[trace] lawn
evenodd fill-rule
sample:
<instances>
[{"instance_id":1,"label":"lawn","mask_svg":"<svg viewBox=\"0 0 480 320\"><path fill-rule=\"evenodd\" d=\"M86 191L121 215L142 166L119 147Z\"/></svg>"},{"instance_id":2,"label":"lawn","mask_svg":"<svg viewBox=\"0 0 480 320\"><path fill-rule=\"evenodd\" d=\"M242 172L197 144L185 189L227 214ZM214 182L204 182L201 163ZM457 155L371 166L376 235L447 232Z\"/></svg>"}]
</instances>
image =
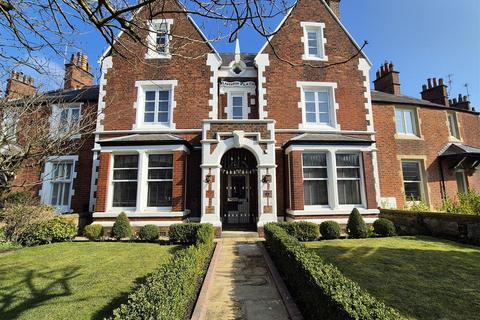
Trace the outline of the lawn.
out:
<instances>
[{"instance_id":1,"label":"lawn","mask_svg":"<svg viewBox=\"0 0 480 320\"><path fill-rule=\"evenodd\" d=\"M20 249L14 252L0 253L0 319L49 319L102 319L110 314L113 309L125 301L127 295L144 276L153 271L170 258L178 246L161 246L157 244L137 243L63 243Z\"/></svg>"},{"instance_id":2,"label":"lawn","mask_svg":"<svg viewBox=\"0 0 480 320\"><path fill-rule=\"evenodd\" d=\"M409 318L416 319L479 319L480 309L480 248L427 237L395 237L391 238L376 238L356 240L339 240L314 242L305 244L326 260L337 266L346 276L354 280L370 293L396 309Z\"/></svg>"}]
</instances>

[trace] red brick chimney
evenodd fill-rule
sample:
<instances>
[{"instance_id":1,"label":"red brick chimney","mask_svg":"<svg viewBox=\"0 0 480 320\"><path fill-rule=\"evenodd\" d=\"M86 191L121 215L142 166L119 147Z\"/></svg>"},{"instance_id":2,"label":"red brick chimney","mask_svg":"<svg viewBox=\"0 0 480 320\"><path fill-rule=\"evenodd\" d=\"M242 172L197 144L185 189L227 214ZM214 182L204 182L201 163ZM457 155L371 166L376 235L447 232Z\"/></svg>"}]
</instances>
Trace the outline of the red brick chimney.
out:
<instances>
[{"instance_id":1,"label":"red brick chimney","mask_svg":"<svg viewBox=\"0 0 480 320\"><path fill-rule=\"evenodd\" d=\"M340 19L340 1L342 0L326 0L326 1L328 5L339 19Z\"/></svg>"},{"instance_id":2,"label":"red brick chimney","mask_svg":"<svg viewBox=\"0 0 480 320\"><path fill-rule=\"evenodd\" d=\"M447 90L447 86L444 83L444 79L440 78L437 83L437 77L432 79L428 79L426 85L423 85L423 90L421 93L422 99L429 101L433 103L449 106L449 102Z\"/></svg>"},{"instance_id":3,"label":"red brick chimney","mask_svg":"<svg viewBox=\"0 0 480 320\"><path fill-rule=\"evenodd\" d=\"M399 96L401 93L400 86L400 79L399 72L395 70L393 63L386 63L380 67L376 74L376 79L374 82L374 86L375 90L395 95Z\"/></svg>"},{"instance_id":4,"label":"red brick chimney","mask_svg":"<svg viewBox=\"0 0 480 320\"><path fill-rule=\"evenodd\" d=\"M36 88L34 85L34 79L30 76L26 75L21 72L12 71L11 76L7 82L6 93L5 97L10 100L13 99L17 99L32 95L36 93Z\"/></svg>"},{"instance_id":5,"label":"red brick chimney","mask_svg":"<svg viewBox=\"0 0 480 320\"><path fill-rule=\"evenodd\" d=\"M93 77L90 66L88 62L88 57L80 52L75 53L77 54L72 54L71 59L69 63L65 65L64 89L78 89L84 87L93 85Z\"/></svg>"},{"instance_id":6,"label":"red brick chimney","mask_svg":"<svg viewBox=\"0 0 480 320\"><path fill-rule=\"evenodd\" d=\"M470 102L467 96L462 96L462 94L459 94L458 99L458 100L455 98L451 100L449 100L450 107L463 110L467 110L471 111Z\"/></svg>"}]
</instances>

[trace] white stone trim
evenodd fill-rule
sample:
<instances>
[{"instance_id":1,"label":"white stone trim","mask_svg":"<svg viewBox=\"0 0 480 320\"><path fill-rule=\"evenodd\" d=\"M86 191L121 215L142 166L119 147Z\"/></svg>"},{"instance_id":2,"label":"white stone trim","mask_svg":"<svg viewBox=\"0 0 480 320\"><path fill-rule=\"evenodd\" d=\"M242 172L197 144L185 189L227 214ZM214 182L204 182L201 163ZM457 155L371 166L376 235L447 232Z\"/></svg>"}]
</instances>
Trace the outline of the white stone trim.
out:
<instances>
[{"instance_id":1,"label":"white stone trim","mask_svg":"<svg viewBox=\"0 0 480 320\"><path fill-rule=\"evenodd\" d=\"M335 90L338 86L336 82L325 82L303 81L297 81L297 86L300 90L300 95L301 99L298 103L298 107L302 112L302 123L299 124L299 129L302 130L311 129L315 129L319 131L340 131L341 127L337 120L337 116L336 114L340 107L336 100ZM331 113L330 117L331 125L312 124L306 123L305 100L305 95L304 93L306 88L319 89L329 89L331 97L330 105L331 109Z\"/></svg>"},{"instance_id":2,"label":"white stone trim","mask_svg":"<svg viewBox=\"0 0 480 320\"><path fill-rule=\"evenodd\" d=\"M147 131L153 131L161 129L175 129L176 125L173 118L174 112L175 107L176 109L175 92L175 88L178 84L178 80L144 80L142 81L136 81L135 84L137 88L137 98L134 104L134 109L136 109L136 120L132 127L133 130L141 129ZM170 97L169 124L167 125L162 124L158 123L152 124L146 123L144 122L145 92L150 89L155 90L161 89L165 89L170 90Z\"/></svg>"},{"instance_id":3,"label":"white stone trim","mask_svg":"<svg viewBox=\"0 0 480 320\"><path fill-rule=\"evenodd\" d=\"M368 121L369 125L367 125L367 131L374 132L374 124L372 102L371 98L370 75L370 71L371 67L366 59L360 57L359 61L358 68L362 73L366 80L363 83L364 89L365 87L364 97L366 100L365 104L366 114L366 121Z\"/></svg>"},{"instance_id":4,"label":"white stone trim","mask_svg":"<svg viewBox=\"0 0 480 320\"><path fill-rule=\"evenodd\" d=\"M78 155L69 155L65 156L53 156L49 157L45 163L43 173L41 174L42 182L42 187L39 191L39 195L42 203L49 205L51 202L52 184L52 180L51 176L53 169L53 164L57 162L67 162L67 161L72 163L72 171L70 191L70 198L67 206L56 206L57 211L61 213L71 212L71 207L72 199L75 193L75 189L74 185L76 182L77 174L76 167L78 160Z\"/></svg>"},{"instance_id":5,"label":"white stone trim","mask_svg":"<svg viewBox=\"0 0 480 320\"><path fill-rule=\"evenodd\" d=\"M269 66L269 58L268 54L258 54L255 58L255 63L257 67L258 71L258 101L259 119L264 119L268 118L268 113L266 110L267 105L266 94L266 78L264 75L267 66Z\"/></svg>"},{"instance_id":6,"label":"white stone trim","mask_svg":"<svg viewBox=\"0 0 480 320\"><path fill-rule=\"evenodd\" d=\"M218 85L219 69L221 65L221 61L216 54L211 54L211 53L207 55L207 59L206 63L210 68L211 73L212 71L212 75L210 78L210 82L211 86L209 92L211 96L211 99L209 99L208 103L210 107L209 116L210 119L218 119Z\"/></svg>"},{"instance_id":7,"label":"white stone trim","mask_svg":"<svg viewBox=\"0 0 480 320\"><path fill-rule=\"evenodd\" d=\"M170 42L172 39L171 31L171 27L175 21L172 19L153 19L147 22L149 30L146 41L148 48L147 52L144 59L169 59L172 57L170 53ZM166 47L166 53L161 53L155 50L156 42L156 37L157 33L155 29L155 25L165 23L167 26L167 33L168 39Z\"/></svg>"},{"instance_id":8,"label":"white stone trim","mask_svg":"<svg viewBox=\"0 0 480 320\"><path fill-rule=\"evenodd\" d=\"M95 194L97 190L97 184L96 182L98 178L98 168L100 163L99 158L99 152L97 151L92 151L93 153L92 162L91 179L90 194L89 207L91 212L95 211L96 199Z\"/></svg>"},{"instance_id":9,"label":"white stone trim","mask_svg":"<svg viewBox=\"0 0 480 320\"><path fill-rule=\"evenodd\" d=\"M170 217L168 218L177 217L182 217L186 216L190 214L190 210L180 211L162 211L164 212L156 211L150 211L152 212L144 211L130 211L126 210L128 211L124 211L130 217ZM109 212L97 212L93 213L93 218L115 218L123 211L111 211Z\"/></svg>"},{"instance_id":10,"label":"white stone trim","mask_svg":"<svg viewBox=\"0 0 480 320\"><path fill-rule=\"evenodd\" d=\"M157 151L180 151L189 152L188 148L182 144L176 144L172 145L153 145L131 146L105 146L101 148L100 152L104 153L105 152L120 152L125 151L123 152Z\"/></svg>"},{"instance_id":11,"label":"white stone trim","mask_svg":"<svg viewBox=\"0 0 480 320\"><path fill-rule=\"evenodd\" d=\"M317 22L306 22L302 21L300 24L303 30L303 36L301 37L301 41L304 46L304 53L302 56L302 60L323 61L328 61L328 57L326 54L325 44L327 43L327 39L325 37L325 23ZM308 38L307 34L308 30L313 30L319 34L317 39L318 43L318 50L322 52L317 56L311 56L308 52Z\"/></svg>"}]
</instances>

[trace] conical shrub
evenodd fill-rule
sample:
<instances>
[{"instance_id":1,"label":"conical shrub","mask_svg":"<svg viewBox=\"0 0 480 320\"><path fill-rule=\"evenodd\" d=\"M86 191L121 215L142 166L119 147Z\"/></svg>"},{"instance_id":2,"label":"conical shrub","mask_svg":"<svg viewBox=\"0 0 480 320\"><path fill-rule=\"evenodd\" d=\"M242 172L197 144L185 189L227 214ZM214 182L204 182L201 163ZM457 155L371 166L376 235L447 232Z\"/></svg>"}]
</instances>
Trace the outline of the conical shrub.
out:
<instances>
[{"instance_id":1,"label":"conical shrub","mask_svg":"<svg viewBox=\"0 0 480 320\"><path fill-rule=\"evenodd\" d=\"M131 226L127 215L123 212L118 215L114 224L112 228L112 234L116 239L129 238L132 236L132 231Z\"/></svg>"},{"instance_id":2,"label":"conical shrub","mask_svg":"<svg viewBox=\"0 0 480 320\"><path fill-rule=\"evenodd\" d=\"M365 222L358 209L354 208L351 213L348 220L347 227L347 232L350 238L366 238L368 235L368 228Z\"/></svg>"}]
</instances>

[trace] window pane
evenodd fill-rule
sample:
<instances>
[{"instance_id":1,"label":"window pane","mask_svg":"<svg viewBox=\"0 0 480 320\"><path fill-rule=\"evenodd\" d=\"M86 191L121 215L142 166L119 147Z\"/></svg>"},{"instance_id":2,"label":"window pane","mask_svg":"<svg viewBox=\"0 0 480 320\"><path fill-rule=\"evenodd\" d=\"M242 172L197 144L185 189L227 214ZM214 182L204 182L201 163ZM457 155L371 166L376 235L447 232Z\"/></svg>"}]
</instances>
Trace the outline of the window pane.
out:
<instances>
[{"instance_id":1,"label":"window pane","mask_svg":"<svg viewBox=\"0 0 480 320\"><path fill-rule=\"evenodd\" d=\"M64 183L63 186L63 205L66 206L69 204L70 194L70 183Z\"/></svg>"},{"instance_id":2,"label":"window pane","mask_svg":"<svg viewBox=\"0 0 480 320\"><path fill-rule=\"evenodd\" d=\"M113 207L136 207L137 182L114 182L113 187Z\"/></svg>"},{"instance_id":3,"label":"window pane","mask_svg":"<svg viewBox=\"0 0 480 320\"><path fill-rule=\"evenodd\" d=\"M328 197L327 180L308 180L304 182L304 199L305 205L328 205Z\"/></svg>"},{"instance_id":4,"label":"window pane","mask_svg":"<svg viewBox=\"0 0 480 320\"><path fill-rule=\"evenodd\" d=\"M338 188L339 204L346 205L361 204L360 184L360 180L339 180L338 183Z\"/></svg>"},{"instance_id":5,"label":"window pane","mask_svg":"<svg viewBox=\"0 0 480 320\"><path fill-rule=\"evenodd\" d=\"M157 92L153 91L146 91L145 93L146 99L147 101L151 101L155 100L155 93Z\"/></svg>"},{"instance_id":6,"label":"window pane","mask_svg":"<svg viewBox=\"0 0 480 320\"><path fill-rule=\"evenodd\" d=\"M114 158L114 168L137 168L138 164L138 155L115 155Z\"/></svg>"},{"instance_id":7,"label":"window pane","mask_svg":"<svg viewBox=\"0 0 480 320\"><path fill-rule=\"evenodd\" d=\"M464 173L462 172L456 172L455 175L457 184L457 188L459 193L467 193L467 188Z\"/></svg>"},{"instance_id":8,"label":"window pane","mask_svg":"<svg viewBox=\"0 0 480 320\"><path fill-rule=\"evenodd\" d=\"M403 120L403 115L402 110L396 110L396 127L397 133L406 133Z\"/></svg>"},{"instance_id":9,"label":"window pane","mask_svg":"<svg viewBox=\"0 0 480 320\"><path fill-rule=\"evenodd\" d=\"M314 123L318 122L316 120L316 114L314 113L306 113L306 121L310 123Z\"/></svg>"},{"instance_id":10,"label":"window pane","mask_svg":"<svg viewBox=\"0 0 480 320\"><path fill-rule=\"evenodd\" d=\"M235 106L243 106L243 97L238 96L234 97L236 96L232 97L232 105Z\"/></svg>"},{"instance_id":11,"label":"window pane","mask_svg":"<svg viewBox=\"0 0 480 320\"><path fill-rule=\"evenodd\" d=\"M154 122L154 113L152 112L148 112L150 113L145 113L144 118L144 122L150 122L148 123Z\"/></svg>"},{"instance_id":12,"label":"window pane","mask_svg":"<svg viewBox=\"0 0 480 320\"><path fill-rule=\"evenodd\" d=\"M337 166L358 166L360 165L359 160L359 155L357 154L336 154L336 158Z\"/></svg>"},{"instance_id":13,"label":"window pane","mask_svg":"<svg viewBox=\"0 0 480 320\"><path fill-rule=\"evenodd\" d=\"M325 168L304 168L304 177L305 179L312 178L327 178L327 169Z\"/></svg>"},{"instance_id":14,"label":"window pane","mask_svg":"<svg viewBox=\"0 0 480 320\"><path fill-rule=\"evenodd\" d=\"M51 202L52 205L57 205L58 200L58 196L60 184L58 183L53 183L52 193Z\"/></svg>"},{"instance_id":15,"label":"window pane","mask_svg":"<svg viewBox=\"0 0 480 320\"><path fill-rule=\"evenodd\" d=\"M320 123L324 124L328 124L330 123L329 114L327 113L322 113L319 115L319 119Z\"/></svg>"},{"instance_id":16,"label":"window pane","mask_svg":"<svg viewBox=\"0 0 480 320\"><path fill-rule=\"evenodd\" d=\"M163 90L165 91L159 91L159 100L161 101L165 101L169 100L169 91L167 90Z\"/></svg>"},{"instance_id":17,"label":"window pane","mask_svg":"<svg viewBox=\"0 0 480 320\"><path fill-rule=\"evenodd\" d=\"M153 155L149 155L149 166L150 168L157 167L172 167L173 165L173 156L170 154L151 154Z\"/></svg>"},{"instance_id":18,"label":"window pane","mask_svg":"<svg viewBox=\"0 0 480 320\"><path fill-rule=\"evenodd\" d=\"M155 102L151 101L153 102L146 102L145 105L145 111L154 111L155 109Z\"/></svg>"},{"instance_id":19,"label":"window pane","mask_svg":"<svg viewBox=\"0 0 480 320\"><path fill-rule=\"evenodd\" d=\"M328 92L320 91L318 93L317 91L318 97L318 101L321 102L328 102L329 100L329 96L330 96Z\"/></svg>"},{"instance_id":20,"label":"window pane","mask_svg":"<svg viewBox=\"0 0 480 320\"><path fill-rule=\"evenodd\" d=\"M148 172L148 179L172 179L173 171L172 169L149 169Z\"/></svg>"},{"instance_id":21,"label":"window pane","mask_svg":"<svg viewBox=\"0 0 480 320\"><path fill-rule=\"evenodd\" d=\"M421 183L419 182L405 182L404 184L406 199L409 201L420 201L422 200L421 191Z\"/></svg>"},{"instance_id":22,"label":"window pane","mask_svg":"<svg viewBox=\"0 0 480 320\"><path fill-rule=\"evenodd\" d=\"M150 207L159 207L172 206L172 182L166 181L160 182L148 182L148 196L147 205Z\"/></svg>"},{"instance_id":23,"label":"window pane","mask_svg":"<svg viewBox=\"0 0 480 320\"><path fill-rule=\"evenodd\" d=\"M169 109L169 105L168 101L162 101L160 102L159 103L159 111L168 111Z\"/></svg>"},{"instance_id":24,"label":"window pane","mask_svg":"<svg viewBox=\"0 0 480 320\"><path fill-rule=\"evenodd\" d=\"M313 102L306 102L306 112L313 112L317 111L315 109L315 103Z\"/></svg>"},{"instance_id":25,"label":"window pane","mask_svg":"<svg viewBox=\"0 0 480 320\"><path fill-rule=\"evenodd\" d=\"M136 180L137 178L137 169L115 169L113 173L113 179L116 180Z\"/></svg>"},{"instance_id":26,"label":"window pane","mask_svg":"<svg viewBox=\"0 0 480 320\"><path fill-rule=\"evenodd\" d=\"M307 33L308 37L308 40L315 40L316 42L317 38L317 33L315 32L309 32Z\"/></svg>"},{"instance_id":27,"label":"window pane","mask_svg":"<svg viewBox=\"0 0 480 320\"><path fill-rule=\"evenodd\" d=\"M160 111L159 116L158 122L163 123L168 123L169 121L169 116L168 112L161 112Z\"/></svg>"},{"instance_id":28,"label":"window pane","mask_svg":"<svg viewBox=\"0 0 480 320\"><path fill-rule=\"evenodd\" d=\"M405 111L404 116L405 114L406 132L406 133L411 134L415 134L414 125L414 116L412 111L408 110L409 111Z\"/></svg>"},{"instance_id":29,"label":"window pane","mask_svg":"<svg viewBox=\"0 0 480 320\"><path fill-rule=\"evenodd\" d=\"M359 169L355 168L347 168L349 169L341 168L337 168L337 177L341 179L342 178L360 178L360 174Z\"/></svg>"},{"instance_id":30,"label":"window pane","mask_svg":"<svg viewBox=\"0 0 480 320\"><path fill-rule=\"evenodd\" d=\"M419 164L418 162L402 162L402 166L403 176L404 181L421 181L421 178Z\"/></svg>"},{"instance_id":31,"label":"window pane","mask_svg":"<svg viewBox=\"0 0 480 320\"><path fill-rule=\"evenodd\" d=\"M326 154L324 153L304 153L303 156L303 166L325 166L327 165L326 158Z\"/></svg>"},{"instance_id":32,"label":"window pane","mask_svg":"<svg viewBox=\"0 0 480 320\"><path fill-rule=\"evenodd\" d=\"M243 115L242 112L242 108L240 107L241 108L237 107L234 107L233 110L233 117L240 117L240 119Z\"/></svg>"},{"instance_id":33,"label":"window pane","mask_svg":"<svg viewBox=\"0 0 480 320\"><path fill-rule=\"evenodd\" d=\"M318 55L318 51L316 47L309 47L309 55L316 56Z\"/></svg>"},{"instance_id":34,"label":"window pane","mask_svg":"<svg viewBox=\"0 0 480 320\"><path fill-rule=\"evenodd\" d=\"M322 103L324 102L320 103L319 104L319 112L324 113L328 113L329 111L329 106L328 102Z\"/></svg>"},{"instance_id":35,"label":"window pane","mask_svg":"<svg viewBox=\"0 0 480 320\"><path fill-rule=\"evenodd\" d=\"M305 100L308 102L314 102L315 100L315 92L305 92Z\"/></svg>"}]
</instances>

